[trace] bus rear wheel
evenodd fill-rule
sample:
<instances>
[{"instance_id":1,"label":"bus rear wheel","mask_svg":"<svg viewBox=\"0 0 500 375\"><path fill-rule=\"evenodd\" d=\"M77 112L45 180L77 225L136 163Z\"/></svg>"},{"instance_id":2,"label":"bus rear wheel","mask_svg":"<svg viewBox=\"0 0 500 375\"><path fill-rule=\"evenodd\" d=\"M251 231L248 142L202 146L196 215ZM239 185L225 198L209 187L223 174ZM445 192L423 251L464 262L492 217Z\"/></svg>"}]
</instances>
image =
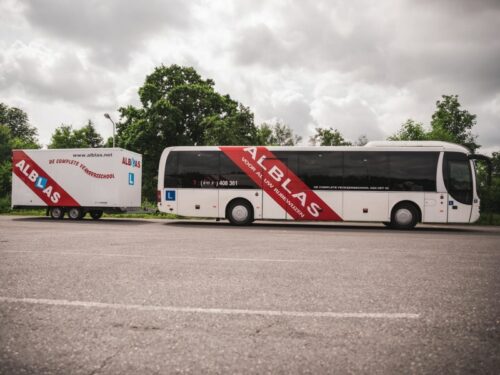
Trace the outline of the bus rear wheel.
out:
<instances>
[{"instance_id":1,"label":"bus rear wheel","mask_svg":"<svg viewBox=\"0 0 500 375\"><path fill-rule=\"evenodd\" d=\"M242 200L237 200L230 203L227 209L227 217L231 224L240 226L247 225L253 222L254 218L253 217L253 209L251 205L248 201Z\"/></svg>"},{"instance_id":2,"label":"bus rear wheel","mask_svg":"<svg viewBox=\"0 0 500 375\"><path fill-rule=\"evenodd\" d=\"M51 218L59 220L64 218L64 214L65 214L64 210L60 207L53 207L51 208L49 213Z\"/></svg>"},{"instance_id":3,"label":"bus rear wheel","mask_svg":"<svg viewBox=\"0 0 500 375\"><path fill-rule=\"evenodd\" d=\"M415 227L418 221L419 216L417 210L414 205L407 203L403 203L398 205L393 209L391 217L390 227L397 229L411 229Z\"/></svg>"}]
</instances>

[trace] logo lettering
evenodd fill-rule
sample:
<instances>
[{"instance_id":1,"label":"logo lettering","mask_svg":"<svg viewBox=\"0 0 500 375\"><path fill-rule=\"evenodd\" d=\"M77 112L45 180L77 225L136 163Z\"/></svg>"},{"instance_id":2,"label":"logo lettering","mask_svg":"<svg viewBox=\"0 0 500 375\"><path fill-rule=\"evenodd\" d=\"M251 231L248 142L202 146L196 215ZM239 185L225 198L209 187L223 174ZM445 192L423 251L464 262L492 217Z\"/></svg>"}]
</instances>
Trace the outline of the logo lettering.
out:
<instances>
[{"instance_id":1,"label":"logo lettering","mask_svg":"<svg viewBox=\"0 0 500 375\"><path fill-rule=\"evenodd\" d=\"M16 150L18 151L13 151L13 173L21 180L41 199L49 206L56 204L59 204L65 206L81 206L70 195L39 166L23 151Z\"/></svg>"},{"instance_id":2,"label":"logo lettering","mask_svg":"<svg viewBox=\"0 0 500 375\"><path fill-rule=\"evenodd\" d=\"M133 158L123 157L122 160L122 164L133 167L140 168L141 166L141 161L137 160L136 160Z\"/></svg>"},{"instance_id":3,"label":"logo lettering","mask_svg":"<svg viewBox=\"0 0 500 375\"><path fill-rule=\"evenodd\" d=\"M265 147L261 147L221 146L220 149L245 173L256 183L277 203L292 217L296 220L319 220L342 221L341 217L335 212L312 190L289 169L283 162L278 159Z\"/></svg>"}]
</instances>

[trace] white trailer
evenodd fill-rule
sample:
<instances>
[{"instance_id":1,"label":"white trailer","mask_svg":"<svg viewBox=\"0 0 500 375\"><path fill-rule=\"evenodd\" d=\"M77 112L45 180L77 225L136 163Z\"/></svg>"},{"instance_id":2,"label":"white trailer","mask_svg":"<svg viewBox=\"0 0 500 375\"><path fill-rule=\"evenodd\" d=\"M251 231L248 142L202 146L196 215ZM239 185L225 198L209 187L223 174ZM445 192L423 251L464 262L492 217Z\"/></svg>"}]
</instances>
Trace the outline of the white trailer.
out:
<instances>
[{"instance_id":1,"label":"white trailer","mask_svg":"<svg viewBox=\"0 0 500 375\"><path fill-rule=\"evenodd\" d=\"M62 219L67 212L69 219L77 220L84 217L87 212L94 219L99 219L104 212L123 212L129 210L138 209L141 205L142 155L120 148L88 148L82 149L12 150L12 208L46 208L51 217L55 219Z\"/></svg>"}]
</instances>

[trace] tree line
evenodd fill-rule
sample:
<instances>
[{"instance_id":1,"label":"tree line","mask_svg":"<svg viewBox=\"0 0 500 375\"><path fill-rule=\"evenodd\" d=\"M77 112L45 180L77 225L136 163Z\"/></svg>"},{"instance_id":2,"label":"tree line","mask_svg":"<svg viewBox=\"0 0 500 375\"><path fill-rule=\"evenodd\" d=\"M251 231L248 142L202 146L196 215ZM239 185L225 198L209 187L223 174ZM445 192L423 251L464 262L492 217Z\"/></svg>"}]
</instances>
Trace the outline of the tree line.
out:
<instances>
[{"instance_id":1,"label":"tree line","mask_svg":"<svg viewBox=\"0 0 500 375\"><path fill-rule=\"evenodd\" d=\"M143 154L143 197L154 202L157 180L157 168L161 153L165 147L181 145L296 145L302 141L302 137L294 133L288 125L280 122L255 125L254 116L250 109L229 96L217 93L214 80L202 78L193 68L175 65L167 66L161 65L147 76L143 85L138 91L140 106L128 106L119 108L120 119L117 123L116 145ZM441 140L464 145L474 152L481 146L477 144L477 136L471 132L476 124L476 116L461 108L457 95L444 95L436 103L436 109L428 125L409 119L388 140ZM10 160L11 150L17 148L40 148L36 128L29 123L27 114L23 110L0 103L0 206L10 200L11 167ZM112 138L105 140L97 132L93 123L89 120L83 127L77 129L64 124L57 128L52 135L48 148L67 148L112 147ZM310 145L365 145L369 140L363 134L354 142L348 140L334 127L317 127L314 134L309 140ZM493 156L494 174L492 190L488 190L482 180L482 207L500 213L500 152L494 152ZM484 167L480 167L480 175L485 179Z\"/></svg>"}]
</instances>

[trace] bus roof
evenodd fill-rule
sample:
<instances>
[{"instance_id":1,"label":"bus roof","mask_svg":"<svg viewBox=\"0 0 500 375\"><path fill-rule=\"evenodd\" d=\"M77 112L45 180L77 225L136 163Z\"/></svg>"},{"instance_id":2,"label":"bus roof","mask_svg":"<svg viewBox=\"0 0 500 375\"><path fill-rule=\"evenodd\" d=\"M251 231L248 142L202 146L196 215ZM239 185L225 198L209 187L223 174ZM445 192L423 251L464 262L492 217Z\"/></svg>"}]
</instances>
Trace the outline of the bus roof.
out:
<instances>
[{"instance_id":1,"label":"bus roof","mask_svg":"<svg viewBox=\"0 0 500 375\"><path fill-rule=\"evenodd\" d=\"M442 148L447 151L458 151L467 153L471 153L469 149L463 146L456 144L448 142L440 141L369 141L364 147L405 147L403 148L412 147L438 147Z\"/></svg>"},{"instance_id":2,"label":"bus roof","mask_svg":"<svg viewBox=\"0 0 500 375\"><path fill-rule=\"evenodd\" d=\"M432 141L372 141L363 146L265 146L271 151L452 151L470 154L470 152L466 147L448 142ZM218 151L220 146L172 146L167 149L179 151L194 151L198 150L213 151ZM251 146L243 146L246 147L253 147Z\"/></svg>"}]
</instances>

